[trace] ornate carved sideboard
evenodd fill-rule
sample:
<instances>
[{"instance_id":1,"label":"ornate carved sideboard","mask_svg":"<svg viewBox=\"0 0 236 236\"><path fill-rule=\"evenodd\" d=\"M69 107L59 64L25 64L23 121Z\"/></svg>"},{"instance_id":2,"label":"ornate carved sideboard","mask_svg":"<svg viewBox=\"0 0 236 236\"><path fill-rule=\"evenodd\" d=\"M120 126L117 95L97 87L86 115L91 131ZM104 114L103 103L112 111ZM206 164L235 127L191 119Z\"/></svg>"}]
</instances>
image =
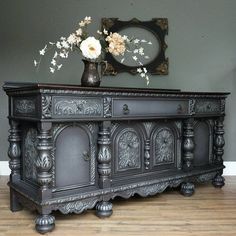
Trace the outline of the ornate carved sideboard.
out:
<instances>
[{"instance_id":1,"label":"ornate carved sideboard","mask_svg":"<svg viewBox=\"0 0 236 236\"><path fill-rule=\"evenodd\" d=\"M128 198L136 194L144 197L162 192L168 187L175 187L180 186L180 191L183 195L190 196L194 193L194 182L200 182L211 181L215 187L222 187L225 179L221 176L224 167L222 159L224 143L224 132L223 123L225 112L225 100L228 93L182 92L178 90L167 90L115 88L90 88L68 85L17 83L5 83L4 89L9 97L9 154L11 172L9 184L10 188L10 206L12 211L19 211L23 206L37 210L39 214L36 220L36 230L42 234L52 230L55 225L55 219L51 212L57 209L64 214L71 213L80 213L87 209L96 208L96 214L100 217L111 216L113 204L109 201L117 196Z\"/></svg>"}]
</instances>

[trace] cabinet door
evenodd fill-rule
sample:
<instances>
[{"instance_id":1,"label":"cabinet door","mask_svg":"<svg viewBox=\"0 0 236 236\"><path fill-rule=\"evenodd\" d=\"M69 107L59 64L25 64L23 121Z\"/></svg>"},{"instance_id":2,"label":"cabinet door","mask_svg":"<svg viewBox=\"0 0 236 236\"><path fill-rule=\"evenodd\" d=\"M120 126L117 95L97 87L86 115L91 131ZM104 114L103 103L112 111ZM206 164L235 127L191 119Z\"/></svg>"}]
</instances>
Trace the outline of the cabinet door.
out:
<instances>
[{"instance_id":1,"label":"cabinet door","mask_svg":"<svg viewBox=\"0 0 236 236\"><path fill-rule=\"evenodd\" d=\"M177 143L178 139L175 128L172 124L170 124L160 123L155 125L151 134L150 143L150 157L151 155L150 161L151 169L154 170L164 170L176 168L177 164Z\"/></svg>"},{"instance_id":2,"label":"cabinet door","mask_svg":"<svg viewBox=\"0 0 236 236\"><path fill-rule=\"evenodd\" d=\"M210 164L212 160L212 155L213 137L212 132L213 128L213 124L211 120L207 121L197 121L194 125L194 141L195 145L194 156L194 166L201 166Z\"/></svg>"},{"instance_id":3,"label":"cabinet door","mask_svg":"<svg viewBox=\"0 0 236 236\"><path fill-rule=\"evenodd\" d=\"M127 124L126 123L117 125L113 133L111 138L112 142L112 153L114 158L112 160L112 177L136 175L135 174L141 173L143 164L142 159L143 161L143 146L142 137L139 128L135 125Z\"/></svg>"},{"instance_id":4,"label":"cabinet door","mask_svg":"<svg viewBox=\"0 0 236 236\"><path fill-rule=\"evenodd\" d=\"M55 168L56 166L55 177L55 182L56 188L61 188L65 187L69 188L73 186L75 187L86 186L92 184L91 173L91 161L90 140L88 132L84 128L77 126L71 126L63 129L59 134L56 139Z\"/></svg>"}]
</instances>

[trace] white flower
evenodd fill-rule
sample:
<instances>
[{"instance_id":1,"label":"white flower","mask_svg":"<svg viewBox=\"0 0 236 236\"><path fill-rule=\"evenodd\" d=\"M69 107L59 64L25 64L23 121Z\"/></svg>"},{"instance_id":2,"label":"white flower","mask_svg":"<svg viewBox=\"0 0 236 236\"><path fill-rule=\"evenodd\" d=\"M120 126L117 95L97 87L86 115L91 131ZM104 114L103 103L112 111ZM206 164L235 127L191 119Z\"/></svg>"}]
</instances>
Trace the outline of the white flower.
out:
<instances>
[{"instance_id":1,"label":"white flower","mask_svg":"<svg viewBox=\"0 0 236 236\"><path fill-rule=\"evenodd\" d=\"M141 73L140 75L143 79L145 77L145 73Z\"/></svg>"},{"instance_id":2,"label":"white flower","mask_svg":"<svg viewBox=\"0 0 236 236\"><path fill-rule=\"evenodd\" d=\"M65 41L67 39L65 37L61 37L60 40Z\"/></svg>"},{"instance_id":3,"label":"white flower","mask_svg":"<svg viewBox=\"0 0 236 236\"><path fill-rule=\"evenodd\" d=\"M73 33L71 34L70 35L67 39L67 42L71 45L75 45L79 44L80 41L81 43L81 38L77 36L75 36L77 35Z\"/></svg>"},{"instance_id":4,"label":"white flower","mask_svg":"<svg viewBox=\"0 0 236 236\"><path fill-rule=\"evenodd\" d=\"M147 70L144 66L143 69L144 73L147 73Z\"/></svg>"},{"instance_id":5,"label":"white flower","mask_svg":"<svg viewBox=\"0 0 236 236\"><path fill-rule=\"evenodd\" d=\"M97 29L97 33L100 35L102 35L102 32L98 30Z\"/></svg>"},{"instance_id":6,"label":"white flower","mask_svg":"<svg viewBox=\"0 0 236 236\"><path fill-rule=\"evenodd\" d=\"M101 52L101 46L100 41L96 39L93 37L88 37L88 38L82 41L80 45L80 50L81 50L84 57L90 59L96 59L100 56Z\"/></svg>"},{"instance_id":7,"label":"white flower","mask_svg":"<svg viewBox=\"0 0 236 236\"><path fill-rule=\"evenodd\" d=\"M59 55L61 58L66 58L66 54L62 52L60 52Z\"/></svg>"},{"instance_id":8,"label":"white flower","mask_svg":"<svg viewBox=\"0 0 236 236\"><path fill-rule=\"evenodd\" d=\"M142 69L141 68L137 68L137 72L140 73L142 72Z\"/></svg>"},{"instance_id":9,"label":"white flower","mask_svg":"<svg viewBox=\"0 0 236 236\"><path fill-rule=\"evenodd\" d=\"M139 50L138 49L134 49L133 53L135 54L139 52Z\"/></svg>"},{"instance_id":10,"label":"white flower","mask_svg":"<svg viewBox=\"0 0 236 236\"><path fill-rule=\"evenodd\" d=\"M138 49L138 51L140 55L144 55L144 47L143 49L142 47Z\"/></svg>"},{"instance_id":11,"label":"white flower","mask_svg":"<svg viewBox=\"0 0 236 236\"><path fill-rule=\"evenodd\" d=\"M76 34L79 36L83 35L82 34L82 29L80 27L77 31L76 29Z\"/></svg>"},{"instance_id":12,"label":"white flower","mask_svg":"<svg viewBox=\"0 0 236 236\"><path fill-rule=\"evenodd\" d=\"M134 39L134 44L137 44L141 41L139 39Z\"/></svg>"},{"instance_id":13,"label":"white flower","mask_svg":"<svg viewBox=\"0 0 236 236\"><path fill-rule=\"evenodd\" d=\"M84 23L86 24L90 24L91 22L91 17L90 16L86 16L84 19Z\"/></svg>"},{"instance_id":14,"label":"white flower","mask_svg":"<svg viewBox=\"0 0 236 236\"><path fill-rule=\"evenodd\" d=\"M142 39L141 42L148 42L144 39Z\"/></svg>"},{"instance_id":15,"label":"white flower","mask_svg":"<svg viewBox=\"0 0 236 236\"><path fill-rule=\"evenodd\" d=\"M62 47L60 42L59 41L56 43L56 47L59 49L63 48Z\"/></svg>"},{"instance_id":16,"label":"white flower","mask_svg":"<svg viewBox=\"0 0 236 236\"><path fill-rule=\"evenodd\" d=\"M138 57L137 59L137 56L132 56L133 60L137 61Z\"/></svg>"},{"instance_id":17,"label":"white flower","mask_svg":"<svg viewBox=\"0 0 236 236\"><path fill-rule=\"evenodd\" d=\"M128 38L126 35L124 35L122 36L123 40L126 40L127 42Z\"/></svg>"},{"instance_id":18,"label":"white flower","mask_svg":"<svg viewBox=\"0 0 236 236\"><path fill-rule=\"evenodd\" d=\"M65 47L63 48L67 49L71 46L67 43L69 42L63 41L61 43L62 47Z\"/></svg>"},{"instance_id":19,"label":"white flower","mask_svg":"<svg viewBox=\"0 0 236 236\"><path fill-rule=\"evenodd\" d=\"M56 64L56 60L54 59L52 59L51 64L55 66Z\"/></svg>"},{"instance_id":20,"label":"white flower","mask_svg":"<svg viewBox=\"0 0 236 236\"><path fill-rule=\"evenodd\" d=\"M55 69L51 67L50 68L50 72L53 73L55 72Z\"/></svg>"},{"instance_id":21,"label":"white flower","mask_svg":"<svg viewBox=\"0 0 236 236\"><path fill-rule=\"evenodd\" d=\"M85 25L85 23L86 22L83 21L79 22L79 26L82 27L86 26Z\"/></svg>"},{"instance_id":22,"label":"white flower","mask_svg":"<svg viewBox=\"0 0 236 236\"><path fill-rule=\"evenodd\" d=\"M152 42L150 41L147 43L150 45L152 45Z\"/></svg>"}]
</instances>

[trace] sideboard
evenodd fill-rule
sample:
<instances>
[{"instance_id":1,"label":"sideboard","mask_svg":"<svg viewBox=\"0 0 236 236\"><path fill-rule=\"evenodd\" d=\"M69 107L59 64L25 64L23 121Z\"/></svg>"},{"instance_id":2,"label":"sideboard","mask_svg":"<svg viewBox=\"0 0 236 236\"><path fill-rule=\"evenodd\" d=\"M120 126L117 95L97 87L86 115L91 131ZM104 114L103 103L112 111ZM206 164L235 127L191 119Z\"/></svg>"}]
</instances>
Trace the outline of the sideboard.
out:
<instances>
[{"instance_id":1,"label":"sideboard","mask_svg":"<svg viewBox=\"0 0 236 236\"><path fill-rule=\"evenodd\" d=\"M55 219L51 212L57 210L64 214L73 213L79 214L85 210L95 208L97 217L106 217L112 215L112 205L111 200L118 196L128 198L136 194L144 197L162 192L168 187L180 187L180 192L186 196L191 196L194 192L194 183L210 181L216 187L222 187L224 183L223 173L224 133L223 121L225 114L225 99L229 93L191 92L183 92L179 90L140 89L124 88L92 88L68 85L33 83L10 83L6 83L3 87L9 98L9 149L8 153L11 172L9 184L10 190L10 207L13 212L21 210L23 206L37 211L38 215L35 222L37 232L44 233L51 231L55 226Z\"/></svg>"}]
</instances>

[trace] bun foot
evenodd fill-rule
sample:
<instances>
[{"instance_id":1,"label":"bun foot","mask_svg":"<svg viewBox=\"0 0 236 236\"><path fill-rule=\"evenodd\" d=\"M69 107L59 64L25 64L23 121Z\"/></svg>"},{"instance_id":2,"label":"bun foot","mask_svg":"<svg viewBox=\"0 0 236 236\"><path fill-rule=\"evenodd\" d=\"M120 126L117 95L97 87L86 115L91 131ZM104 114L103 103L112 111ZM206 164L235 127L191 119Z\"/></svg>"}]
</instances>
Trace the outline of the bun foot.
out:
<instances>
[{"instance_id":1,"label":"bun foot","mask_svg":"<svg viewBox=\"0 0 236 236\"><path fill-rule=\"evenodd\" d=\"M225 181L224 177L223 177L220 175L216 175L214 179L212 181L213 186L217 188L221 188L225 185Z\"/></svg>"},{"instance_id":2,"label":"bun foot","mask_svg":"<svg viewBox=\"0 0 236 236\"><path fill-rule=\"evenodd\" d=\"M55 217L51 215L38 215L35 221L36 226L35 224L36 231L42 234L44 234L51 231L55 228Z\"/></svg>"},{"instance_id":3,"label":"bun foot","mask_svg":"<svg viewBox=\"0 0 236 236\"><path fill-rule=\"evenodd\" d=\"M112 209L112 203L110 202L102 202L104 201L97 203L96 206L96 215L101 218L103 218L111 216L113 212Z\"/></svg>"},{"instance_id":4,"label":"bun foot","mask_svg":"<svg viewBox=\"0 0 236 236\"><path fill-rule=\"evenodd\" d=\"M189 197L193 195L194 193L194 191L195 187L193 183L182 183L181 186L180 193L185 196Z\"/></svg>"}]
</instances>

